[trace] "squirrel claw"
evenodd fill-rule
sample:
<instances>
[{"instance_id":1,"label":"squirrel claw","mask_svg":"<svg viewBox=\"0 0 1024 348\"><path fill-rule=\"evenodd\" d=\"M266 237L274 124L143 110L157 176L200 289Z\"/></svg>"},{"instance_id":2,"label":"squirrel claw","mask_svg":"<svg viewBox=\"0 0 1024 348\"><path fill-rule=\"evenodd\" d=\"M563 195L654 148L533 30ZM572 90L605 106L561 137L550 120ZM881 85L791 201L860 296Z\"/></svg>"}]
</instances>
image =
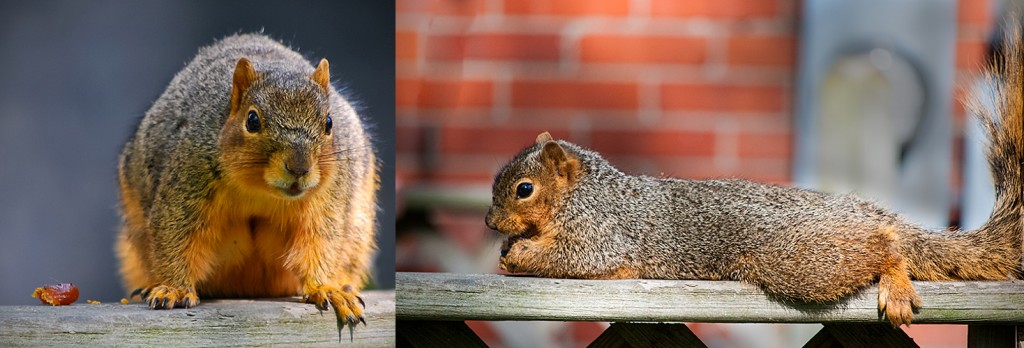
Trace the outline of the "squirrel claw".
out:
<instances>
[{"instance_id":1,"label":"squirrel claw","mask_svg":"<svg viewBox=\"0 0 1024 348\"><path fill-rule=\"evenodd\" d=\"M361 306L365 309L366 305L365 302L362 297L357 295L356 298L359 302ZM364 323L365 325L365 322Z\"/></svg>"},{"instance_id":2,"label":"squirrel claw","mask_svg":"<svg viewBox=\"0 0 1024 348\"><path fill-rule=\"evenodd\" d=\"M363 322L365 327L365 321L364 317L360 316L357 321L356 317L350 315L343 320L339 315L337 322L339 333L339 343L341 340L341 334L342 330L346 324L349 328L350 334L350 342L354 340L354 328L358 322Z\"/></svg>"},{"instance_id":3,"label":"squirrel claw","mask_svg":"<svg viewBox=\"0 0 1024 348\"><path fill-rule=\"evenodd\" d=\"M172 307L168 307L168 302L170 299L167 297L160 298L155 298L151 299L150 305L151 309L169 309L173 308L174 300L171 300L171 306Z\"/></svg>"},{"instance_id":4,"label":"squirrel claw","mask_svg":"<svg viewBox=\"0 0 1024 348\"><path fill-rule=\"evenodd\" d=\"M140 300L145 300L147 299L150 292L151 288L138 288L132 292L131 297L133 297L137 295L139 296Z\"/></svg>"},{"instance_id":5,"label":"squirrel claw","mask_svg":"<svg viewBox=\"0 0 1024 348\"><path fill-rule=\"evenodd\" d=\"M148 305L151 309L166 309L165 305L167 301L167 297L158 297L154 296L147 299Z\"/></svg>"}]
</instances>

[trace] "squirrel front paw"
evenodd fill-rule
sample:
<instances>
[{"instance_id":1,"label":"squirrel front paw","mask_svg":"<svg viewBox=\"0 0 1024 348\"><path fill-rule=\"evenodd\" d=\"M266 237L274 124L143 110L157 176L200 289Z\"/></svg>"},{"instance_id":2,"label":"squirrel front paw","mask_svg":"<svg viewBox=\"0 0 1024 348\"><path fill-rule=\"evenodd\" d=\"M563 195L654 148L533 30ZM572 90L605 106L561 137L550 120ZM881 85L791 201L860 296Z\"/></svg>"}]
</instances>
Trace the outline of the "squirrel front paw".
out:
<instances>
[{"instance_id":1,"label":"squirrel front paw","mask_svg":"<svg viewBox=\"0 0 1024 348\"><path fill-rule=\"evenodd\" d=\"M358 295L358 291L351 285L345 285L339 288L333 286L321 285L308 290L303 297L303 302L314 304L318 310L323 311L328 309L328 304L335 309L340 342L342 329L347 323L350 328L350 340L353 336L352 330L357 323L361 322L366 326L366 322L363 313L365 307L365 303L362 298Z\"/></svg>"},{"instance_id":2,"label":"squirrel front paw","mask_svg":"<svg viewBox=\"0 0 1024 348\"><path fill-rule=\"evenodd\" d=\"M499 259L499 269L512 273L523 272L528 272L523 268L524 255L530 248L529 244L533 241L523 238L510 237L503 242L501 248L501 255Z\"/></svg>"},{"instance_id":3,"label":"squirrel front paw","mask_svg":"<svg viewBox=\"0 0 1024 348\"><path fill-rule=\"evenodd\" d=\"M147 303L151 309L171 309L177 307L191 308L199 304L200 302L194 287L173 287L165 285L158 285L150 287L137 289L132 292L131 297L139 295L141 299Z\"/></svg>"}]
</instances>

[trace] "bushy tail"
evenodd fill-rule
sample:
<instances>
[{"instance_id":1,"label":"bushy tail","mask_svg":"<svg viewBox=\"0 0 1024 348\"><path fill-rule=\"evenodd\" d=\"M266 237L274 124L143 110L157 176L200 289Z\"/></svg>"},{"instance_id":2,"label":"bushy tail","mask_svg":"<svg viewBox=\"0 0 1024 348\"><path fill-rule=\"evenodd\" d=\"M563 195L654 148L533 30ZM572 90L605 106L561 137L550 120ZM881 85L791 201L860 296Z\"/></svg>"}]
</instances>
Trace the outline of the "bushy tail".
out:
<instances>
[{"instance_id":1,"label":"bushy tail","mask_svg":"<svg viewBox=\"0 0 1024 348\"><path fill-rule=\"evenodd\" d=\"M988 134L991 144L987 153L987 159L992 170L996 192L996 202L992 216L978 231L982 234L988 234L1002 241L1011 240L1011 258L1016 260L1019 279L1022 269L1022 250L1024 246L1024 187L1022 176L1022 166L1024 166L1024 41L1021 30L1022 22L1012 20L1003 42L1002 57L994 61L992 71L1000 73L989 75L990 82L997 86L994 107L983 107L977 97L968 105L980 118Z\"/></svg>"},{"instance_id":2,"label":"bushy tail","mask_svg":"<svg viewBox=\"0 0 1024 348\"><path fill-rule=\"evenodd\" d=\"M980 229L982 234L1005 235L1007 240L1014 240L1014 256L1018 264L1018 278L1024 266L1021 262L1024 248L1024 181L1020 172L1024 166L1024 40L1020 21L1012 20L1002 52L1002 59L993 61L993 71L1001 72L1001 83L997 84L995 106L989 108L974 106L978 101L972 102L972 107L981 118L991 142L988 151L988 164L992 169L992 176L995 182L995 207L991 217ZM1000 78L989 75L989 79L996 80Z\"/></svg>"},{"instance_id":3,"label":"bushy tail","mask_svg":"<svg viewBox=\"0 0 1024 348\"><path fill-rule=\"evenodd\" d=\"M1021 278L1024 265L1024 190L1022 171L1024 164L1024 77L1024 42L1021 37L1021 22L1013 21L1007 26L1000 56L994 59L987 76L992 95L977 94L967 101L968 108L979 118L987 133L990 143L986 155L993 175L996 197L993 213L985 224L977 230L940 233L912 232L905 235L902 245L911 277L920 280L940 280L959 279L968 280Z\"/></svg>"}]
</instances>

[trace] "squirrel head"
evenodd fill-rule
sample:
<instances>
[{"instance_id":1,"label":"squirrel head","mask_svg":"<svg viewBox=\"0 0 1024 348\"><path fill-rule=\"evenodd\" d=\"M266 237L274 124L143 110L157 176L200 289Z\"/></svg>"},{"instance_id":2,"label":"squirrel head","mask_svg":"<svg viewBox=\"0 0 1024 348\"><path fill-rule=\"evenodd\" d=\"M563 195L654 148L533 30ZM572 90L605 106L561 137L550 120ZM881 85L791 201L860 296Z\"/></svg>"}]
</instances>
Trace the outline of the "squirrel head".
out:
<instances>
[{"instance_id":1,"label":"squirrel head","mask_svg":"<svg viewBox=\"0 0 1024 348\"><path fill-rule=\"evenodd\" d=\"M312 73L264 67L264 71L257 71L250 60L243 57L238 60L234 70L229 115L220 133L221 162L227 175L232 177L247 188L255 188L283 198L296 199L317 188L319 184L334 174L337 159L329 103L331 88L329 80L329 62L323 58Z\"/></svg>"},{"instance_id":2,"label":"squirrel head","mask_svg":"<svg viewBox=\"0 0 1024 348\"><path fill-rule=\"evenodd\" d=\"M492 204L486 216L486 224L490 228L511 236L530 238L549 232L547 226L553 219L556 207L576 182L581 174L581 167L579 157L567 148L567 143L553 140L549 133L545 132L537 136L535 143L522 151L500 170L495 179L492 189Z\"/></svg>"}]
</instances>

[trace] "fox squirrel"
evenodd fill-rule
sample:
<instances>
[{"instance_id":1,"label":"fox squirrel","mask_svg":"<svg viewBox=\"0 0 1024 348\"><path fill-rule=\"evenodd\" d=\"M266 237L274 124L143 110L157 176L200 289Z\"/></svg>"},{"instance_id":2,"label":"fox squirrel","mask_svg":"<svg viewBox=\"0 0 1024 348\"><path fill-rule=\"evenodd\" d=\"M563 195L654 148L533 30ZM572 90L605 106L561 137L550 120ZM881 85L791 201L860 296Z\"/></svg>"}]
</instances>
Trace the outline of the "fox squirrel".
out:
<instances>
[{"instance_id":1,"label":"fox squirrel","mask_svg":"<svg viewBox=\"0 0 1024 348\"><path fill-rule=\"evenodd\" d=\"M322 59L315 68L299 54L263 35L233 35L200 50L196 57L174 77L165 91L148 111L119 157L119 181L124 223L115 245L125 286L155 309L198 306L200 297L278 297L299 295L322 311L333 305L340 330L364 320L360 290L366 281L375 244L377 165L370 139L353 107L330 84L328 60Z\"/></svg>"},{"instance_id":2,"label":"fox squirrel","mask_svg":"<svg viewBox=\"0 0 1024 348\"><path fill-rule=\"evenodd\" d=\"M738 280L756 284L772 297L786 301L823 303L839 300L877 281L879 312L895 327L910 323L921 301L910 280L994 280L1019 279L1022 275L1022 217L1024 213L1024 191L1021 172L1024 161L1024 128L1022 122L1024 71L1020 33L1006 41L998 85L994 110L977 101L970 104L984 123L991 141L987 156L994 174L997 196L993 214L984 226L974 231L927 231L872 203L850 195L835 195L739 180L686 180L625 175L596 153L543 133L499 171L494 181L492 204L486 216L486 226L508 236L501 247L500 268L510 272L523 272L545 277L596 279L683 279Z\"/></svg>"}]
</instances>

